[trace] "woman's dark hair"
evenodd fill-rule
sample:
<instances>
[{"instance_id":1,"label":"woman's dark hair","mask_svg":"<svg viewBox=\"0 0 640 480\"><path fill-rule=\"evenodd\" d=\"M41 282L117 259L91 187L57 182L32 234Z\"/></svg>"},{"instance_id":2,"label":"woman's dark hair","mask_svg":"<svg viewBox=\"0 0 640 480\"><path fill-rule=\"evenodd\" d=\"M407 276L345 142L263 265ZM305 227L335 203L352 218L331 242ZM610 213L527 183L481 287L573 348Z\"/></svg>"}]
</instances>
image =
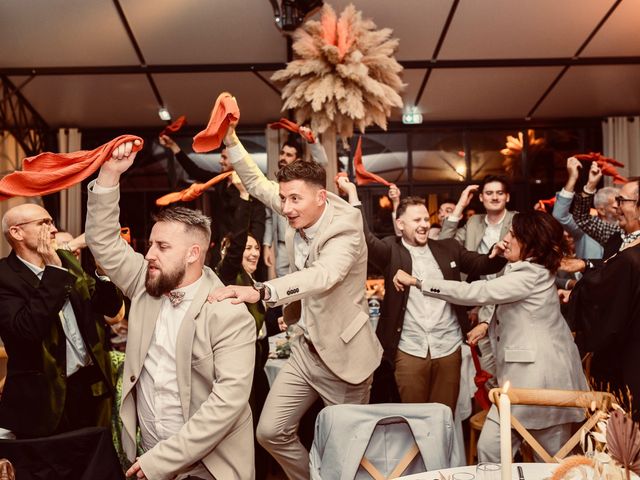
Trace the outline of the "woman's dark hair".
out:
<instances>
[{"instance_id":1,"label":"woman's dark hair","mask_svg":"<svg viewBox=\"0 0 640 480\"><path fill-rule=\"evenodd\" d=\"M569 250L569 245L564 237L562 225L549 214L541 211L531 211L516 214L513 219L512 224L513 235L521 244L521 259L531 258L533 262L546 267L550 272L555 274L559 267L562 259Z\"/></svg>"}]
</instances>

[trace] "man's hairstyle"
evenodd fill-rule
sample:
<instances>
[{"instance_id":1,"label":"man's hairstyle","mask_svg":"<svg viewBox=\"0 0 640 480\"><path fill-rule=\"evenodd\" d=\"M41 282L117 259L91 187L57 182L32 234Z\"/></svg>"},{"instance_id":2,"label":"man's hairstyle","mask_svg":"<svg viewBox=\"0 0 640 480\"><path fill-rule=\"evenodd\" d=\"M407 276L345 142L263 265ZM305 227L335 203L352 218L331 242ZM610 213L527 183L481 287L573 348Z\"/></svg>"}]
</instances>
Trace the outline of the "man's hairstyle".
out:
<instances>
[{"instance_id":1,"label":"man's hairstyle","mask_svg":"<svg viewBox=\"0 0 640 480\"><path fill-rule=\"evenodd\" d=\"M505 176L499 175L486 175L483 179L479 187L479 191L481 194L484 190L484 188L488 183L497 182L502 184L505 193L510 193L510 185L508 180Z\"/></svg>"},{"instance_id":2,"label":"man's hairstyle","mask_svg":"<svg viewBox=\"0 0 640 480\"><path fill-rule=\"evenodd\" d=\"M532 262L544 266L554 275L558 269L562 259L569 250L569 246L564 234L563 226L551 215L545 212L535 210L518 213L513 217L512 226L514 236L521 243L521 259L531 258Z\"/></svg>"},{"instance_id":3,"label":"man's hairstyle","mask_svg":"<svg viewBox=\"0 0 640 480\"><path fill-rule=\"evenodd\" d=\"M296 161L284 166L276 174L276 178L279 183L292 181L295 180L301 180L318 186L322 188L326 188L326 172L324 168L314 161Z\"/></svg>"},{"instance_id":4,"label":"man's hairstyle","mask_svg":"<svg viewBox=\"0 0 640 480\"><path fill-rule=\"evenodd\" d=\"M595 193L593 201L596 208L605 207L609 202L609 198L618 195L619 190L615 187L603 187Z\"/></svg>"},{"instance_id":5,"label":"man's hairstyle","mask_svg":"<svg viewBox=\"0 0 640 480\"><path fill-rule=\"evenodd\" d=\"M422 205L426 207L426 203L424 199L420 197L416 196L410 196L401 199L400 203L396 211L396 218L400 218L406 211L409 206L416 205Z\"/></svg>"},{"instance_id":6,"label":"man's hairstyle","mask_svg":"<svg viewBox=\"0 0 640 480\"><path fill-rule=\"evenodd\" d=\"M211 219L199 210L195 210L183 207L170 207L161 210L152 216L154 222L175 222L183 224L186 232L196 232L201 234L205 238L207 245L210 241L211 235Z\"/></svg>"},{"instance_id":7,"label":"man's hairstyle","mask_svg":"<svg viewBox=\"0 0 640 480\"><path fill-rule=\"evenodd\" d=\"M299 159L303 158L304 153L303 151L302 144L299 138L294 136L290 135L284 143L282 144L281 149L285 146L288 146L296 149L296 154Z\"/></svg>"}]
</instances>

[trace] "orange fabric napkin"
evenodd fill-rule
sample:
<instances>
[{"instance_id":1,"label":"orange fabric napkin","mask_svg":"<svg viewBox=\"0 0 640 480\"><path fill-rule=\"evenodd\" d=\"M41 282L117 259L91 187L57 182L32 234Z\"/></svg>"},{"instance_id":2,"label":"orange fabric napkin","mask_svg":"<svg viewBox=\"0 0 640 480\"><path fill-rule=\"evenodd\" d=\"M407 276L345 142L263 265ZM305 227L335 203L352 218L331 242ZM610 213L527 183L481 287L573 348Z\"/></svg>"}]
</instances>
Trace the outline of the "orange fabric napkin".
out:
<instances>
[{"instance_id":1,"label":"orange fabric napkin","mask_svg":"<svg viewBox=\"0 0 640 480\"><path fill-rule=\"evenodd\" d=\"M628 182L627 178L619 174L616 167L624 167L624 164L612 158L603 156L599 153L591 152L587 154L580 154L574 155L577 159L585 161L596 161L602 172L602 174L613 177L614 183L623 184Z\"/></svg>"},{"instance_id":2,"label":"orange fabric napkin","mask_svg":"<svg viewBox=\"0 0 640 480\"><path fill-rule=\"evenodd\" d=\"M186 124L186 117L187 116L183 115L179 117L174 122L164 128L160 134L160 136L165 135L169 135L178 131Z\"/></svg>"},{"instance_id":3,"label":"orange fabric napkin","mask_svg":"<svg viewBox=\"0 0 640 480\"><path fill-rule=\"evenodd\" d=\"M182 191L170 193L161 197L156 200L156 205L161 206L166 206L172 203L181 201L186 202L191 201L201 196L203 192L233 174L233 171L229 171L220 174L214 177L205 183L194 183Z\"/></svg>"},{"instance_id":4,"label":"orange fabric napkin","mask_svg":"<svg viewBox=\"0 0 640 480\"><path fill-rule=\"evenodd\" d=\"M356 181L357 185L365 185L373 183L380 183L386 186L390 186L392 184L379 176L366 170L362 162L362 136L360 136L357 145L356 150L354 154L353 161L355 172Z\"/></svg>"},{"instance_id":5,"label":"orange fabric napkin","mask_svg":"<svg viewBox=\"0 0 640 480\"><path fill-rule=\"evenodd\" d=\"M11 173L0 180L0 201L16 196L33 196L44 195L63 190L82 181L92 175L106 161L111 158L111 152L122 143L139 140L141 145L134 146L133 151L140 151L143 146L143 140L139 137L131 135L122 135L91 151L80 151L68 153L58 153L44 152L33 157L23 159L23 170Z\"/></svg>"},{"instance_id":6,"label":"orange fabric napkin","mask_svg":"<svg viewBox=\"0 0 640 480\"><path fill-rule=\"evenodd\" d=\"M285 129L291 132L300 134L300 125L285 118L281 118L279 121L272 123L268 124L269 129ZM305 132L304 137L307 142L311 143L315 143L315 137L311 131Z\"/></svg>"},{"instance_id":7,"label":"orange fabric napkin","mask_svg":"<svg viewBox=\"0 0 640 480\"><path fill-rule=\"evenodd\" d=\"M229 92L223 92L217 98L212 111L209 122L206 128L197 134L193 139L193 143L192 147L194 151L199 153L208 152L216 149L220 146L229 126L230 122L239 120L240 116L239 108L235 99Z\"/></svg>"}]
</instances>

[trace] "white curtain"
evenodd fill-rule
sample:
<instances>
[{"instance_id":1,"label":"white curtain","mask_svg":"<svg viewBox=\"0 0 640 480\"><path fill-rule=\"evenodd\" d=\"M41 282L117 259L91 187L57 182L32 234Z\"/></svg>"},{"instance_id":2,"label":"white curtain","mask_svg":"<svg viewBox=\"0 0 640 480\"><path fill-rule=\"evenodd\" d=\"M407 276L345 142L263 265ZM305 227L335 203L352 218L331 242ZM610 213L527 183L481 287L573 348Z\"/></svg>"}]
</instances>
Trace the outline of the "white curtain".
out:
<instances>
[{"instance_id":1,"label":"white curtain","mask_svg":"<svg viewBox=\"0 0 640 480\"><path fill-rule=\"evenodd\" d=\"M81 184L76 184L60 192L60 219L58 227L63 230L67 231L75 237L82 233L82 207ZM58 134L58 148L60 153L65 153L77 151L81 149L81 132L74 127L69 129L59 129Z\"/></svg>"},{"instance_id":2,"label":"white curtain","mask_svg":"<svg viewBox=\"0 0 640 480\"><path fill-rule=\"evenodd\" d=\"M621 175L628 177L640 176L640 116L633 117L610 117L603 121L602 127L603 137L603 154L608 157L611 157L625 164L625 166L618 169ZM606 177L609 182L611 182L610 177Z\"/></svg>"}]
</instances>

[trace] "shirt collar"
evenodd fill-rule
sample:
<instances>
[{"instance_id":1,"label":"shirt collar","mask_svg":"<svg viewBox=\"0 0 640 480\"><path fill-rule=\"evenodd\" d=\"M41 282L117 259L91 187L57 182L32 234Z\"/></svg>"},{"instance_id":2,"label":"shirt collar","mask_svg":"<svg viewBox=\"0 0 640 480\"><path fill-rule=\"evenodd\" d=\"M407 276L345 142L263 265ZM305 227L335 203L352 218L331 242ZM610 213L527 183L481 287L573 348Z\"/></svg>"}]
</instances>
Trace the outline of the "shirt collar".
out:
<instances>
[{"instance_id":1,"label":"shirt collar","mask_svg":"<svg viewBox=\"0 0 640 480\"><path fill-rule=\"evenodd\" d=\"M309 243L312 241L320 226L325 216L328 209L329 201L327 200L323 211L321 215L317 221L310 227L301 229L303 231L307 241Z\"/></svg>"},{"instance_id":2,"label":"shirt collar","mask_svg":"<svg viewBox=\"0 0 640 480\"><path fill-rule=\"evenodd\" d=\"M487 226L491 227L495 227L503 223L504 220L506 216L507 210L505 209L501 218L498 222L494 223L489 223L488 219L488 215L485 215L484 220Z\"/></svg>"},{"instance_id":3,"label":"shirt collar","mask_svg":"<svg viewBox=\"0 0 640 480\"><path fill-rule=\"evenodd\" d=\"M410 253L418 254L419 255L423 255L427 254L428 248L428 243L423 246L413 246L409 244L402 238L401 240L403 245L408 249Z\"/></svg>"},{"instance_id":4,"label":"shirt collar","mask_svg":"<svg viewBox=\"0 0 640 480\"><path fill-rule=\"evenodd\" d=\"M204 273L201 273L200 277L194 282L188 285L181 288L172 290L174 292L182 292L185 294L183 300L184 301L191 301L193 300L204 277Z\"/></svg>"},{"instance_id":5,"label":"shirt collar","mask_svg":"<svg viewBox=\"0 0 640 480\"><path fill-rule=\"evenodd\" d=\"M27 266L40 280L45 269L31 263L17 255L16 255L19 260L26 266Z\"/></svg>"}]
</instances>

